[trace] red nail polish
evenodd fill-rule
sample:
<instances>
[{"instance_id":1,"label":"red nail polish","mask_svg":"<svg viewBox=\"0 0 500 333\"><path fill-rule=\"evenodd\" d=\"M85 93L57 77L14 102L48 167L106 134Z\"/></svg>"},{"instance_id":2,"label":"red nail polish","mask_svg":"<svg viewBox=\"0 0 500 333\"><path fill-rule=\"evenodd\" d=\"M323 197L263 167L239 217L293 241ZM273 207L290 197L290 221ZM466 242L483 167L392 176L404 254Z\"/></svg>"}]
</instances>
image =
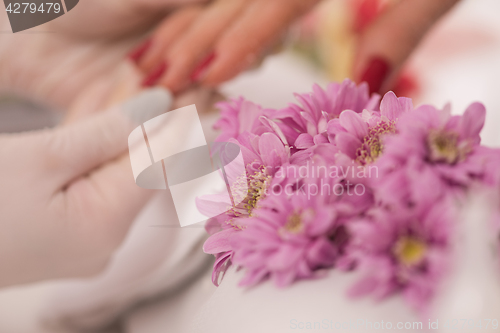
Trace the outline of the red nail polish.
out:
<instances>
[{"instance_id":1,"label":"red nail polish","mask_svg":"<svg viewBox=\"0 0 500 333\"><path fill-rule=\"evenodd\" d=\"M152 39L148 39L142 43L129 53L128 57L131 60L135 63L138 63L150 47L152 43Z\"/></svg>"},{"instance_id":2,"label":"red nail polish","mask_svg":"<svg viewBox=\"0 0 500 333\"><path fill-rule=\"evenodd\" d=\"M199 81L201 77L205 74L209 66L213 61L215 58L215 54L216 53L212 52L204 58L193 71L190 76L191 82L195 82Z\"/></svg>"},{"instance_id":3,"label":"red nail polish","mask_svg":"<svg viewBox=\"0 0 500 333\"><path fill-rule=\"evenodd\" d=\"M167 62L162 62L162 63L149 73L143 81L141 86L148 87L153 86L163 75L167 69L168 67L166 63Z\"/></svg>"},{"instance_id":4,"label":"red nail polish","mask_svg":"<svg viewBox=\"0 0 500 333\"><path fill-rule=\"evenodd\" d=\"M380 57L374 57L368 64L365 71L361 77L361 81L364 81L368 83L370 91L370 93L379 92L390 71L390 66L388 62L384 59Z\"/></svg>"}]
</instances>

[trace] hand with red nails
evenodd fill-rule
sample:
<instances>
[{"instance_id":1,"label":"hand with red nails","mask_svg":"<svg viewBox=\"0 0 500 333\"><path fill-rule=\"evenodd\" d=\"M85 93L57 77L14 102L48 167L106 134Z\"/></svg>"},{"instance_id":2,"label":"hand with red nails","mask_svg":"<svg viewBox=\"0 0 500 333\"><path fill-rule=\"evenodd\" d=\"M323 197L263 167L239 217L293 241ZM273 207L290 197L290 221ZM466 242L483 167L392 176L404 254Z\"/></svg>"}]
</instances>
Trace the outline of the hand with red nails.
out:
<instances>
[{"instance_id":1,"label":"hand with red nails","mask_svg":"<svg viewBox=\"0 0 500 333\"><path fill-rule=\"evenodd\" d=\"M392 88L404 63L410 56L422 39L438 20L456 4L459 0L402 0L388 6L384 12L363 29L358 42L357 53L354 63L353 74L357 81L366 81L369 85L372 92L384 93Z\"/></svg>"},{"instance_id":2,"label":"hand with red nails","mask_svg":"<svg viewBox=\"0 0 500 333\"><path fill-rule=\"evenodd\" d=\"M0 46L0 89L4 92L20 95L65 110L86 90L99 91L98 100L116 96L116 90L127 90L117 99L122 100L140 88L140 74L126 59L129 52L141 37L157 26L160 21L178 8L195 3L203 3L208 0L86 0L80 2L75 9L52 21L24 32L13 34L2 34ZM0 16L0 26L3 31L10 31L10 26L6 11L1 11Z\"/></svg>"},{"instance_id":3,"label":"hand with red nails","mask_svg":"<svg viewBox=\"0 0 500 333\"><path fill-rule=\"evenodd\" d=\"M200 83L207 86L215 86L231 78L252 65L275 45L287 28L293 21L313 7L320 0L217 0L205 5L199 5L182 8L164 20L152 36L141 44L131 53L130 57L144 73L143 86L149 86L157 84L165 86L175 92L181 91L193 83Z\"/></svg>"}]
</instances>

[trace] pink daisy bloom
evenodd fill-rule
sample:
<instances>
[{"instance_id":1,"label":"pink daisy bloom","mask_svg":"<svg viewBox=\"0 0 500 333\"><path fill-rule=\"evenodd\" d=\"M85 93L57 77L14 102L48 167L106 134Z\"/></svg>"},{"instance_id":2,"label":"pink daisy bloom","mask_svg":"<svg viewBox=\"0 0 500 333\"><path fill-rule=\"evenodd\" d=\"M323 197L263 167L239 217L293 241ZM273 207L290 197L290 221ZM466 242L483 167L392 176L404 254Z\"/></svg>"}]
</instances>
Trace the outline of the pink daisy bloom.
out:
<instances>
[{"instance_id":1,"label":"pink daisy bloom","mask_svg":"<svg viewBox=\"0 0 500 333\"><path fill-rule=\"evenodd\" d=\"M378 299L382 299L398 291L402 291L405 298L410 305L419 310L425 310L427 305L434 295L443 276L447 271L452 223L456 220L455 214L457 209L450 200L444 200L431 206L421 205L418 210L407 210L405 206L391 211L383 209L375 209L363 219L348 224L348 231L351 236L350 251L351 255L357 259L358 267L364 277L348 291L351 296L360 296L370 294Z\"/></svg>"},{"instance_id":2,"label":"pink daisy bloom","mask_svg":"<svg viewBox=\"0 0 500 333\"><path fill-rule=\"evenodd\" d=\"M364 110L361 114L350 110L346 110L341 113L339 118L331 120L328 124L328 137L329 141L335 144L341 152L362 165L366 165L371 163L378 159L384 149L383 139L386 136L396 133L396 123L401 116L405 113L414 109L410 98L397 98L393 92L388 92L384 97L380 105L380 112L376 111Z\"/></svg>"},{"instance_id":3,"label":"pink daisy bloom","mask_svg":"<svg viewBox=\"0 0 500 333\"><path fill-rule=\"evenodd\" d=\"M298 149L303 149L311 147L315 144L327 143L328 139L326 131L328 122L332 119L338 118L341 112L347 109L360 113L364 109L376 109L380 97L376 93L370 98L367 84L363 83L358 86L353 82L347 79L340 84L336 83L330 83L325 91L317 85L313 85L313 92L305 94L297 94L295 95L300 104L290 104L289 107L279 110L273 114L273 118L284 125L282 129L286 128L285 134L290 143L293 143L294 147Z\"/></svg>"},{"instance_id":4,"label":"pink daisy bloom","mask_svg":"<svg viewBox=\"0 0 500 333\"><path fill-rule=\"evenodd\" d=\"M290 151L276 135L272 133L265 133L260 136L245 132L240 135L240 140L230 139L228 141L239 145L241 150L246 168L246 175L232 182L231 187L232 194L239 193L243 197L240 203L227 212L228 216L235 217L250 215L252 210L257 206L261 198L264 197L272 178L282 164L287 163L290 157ZM208 216L212 216L213 206L221 203L221 196L217 195L210 195L197 198L198 210ZM246 185L241 187L243 190L238 189L243 181Z\"/></svg>"},{"instance_id":5,"label":"pink daisy bloom","mask_svg":"<svg viewBox=\"0 0 500 333\"><path fill-rule=\"evenodd\" d=\"M365 211L374 204L370 190L363 189L361 193L355 193L354 184L345 184L339 174L326 167L332 166L331 145L318 145L309 161L300 165L286 164L276 173L270 187L270 191L259 207L253 211L252 217L239 220L245 226L242 231L233 235L230 241L233 247L233 261L247 270L247 274L241 285L252 285L267 277L273 278L278 286L285 286L297 279L310 278L317 275L317 269L331 267L344 256L344 249L348 239L343 223Z\"/></svg>"},{"instance_id":6,"label":"pink daisy bloom","mask_svg":"<svg viewBox=\"0 0 500 333\"><path fill-rule=\"evenodd\" d=\"M375 199L378 204L388 207L395 206L400 206L407 207L408 211L418 208L417 203L429 205L439 201L446 195L453 194L455 199L463 198L465 193L463 188L459 188L455 191L444 183L432 167L423 161L417 156L409 154L405 165L392 169L382 169L378 178L369 178L369 186L374 189ZM379 163L384 163L384 157L382 157Z\"/></svg>"},{"instance_id":7,"label":"pink daisy bloom","mask_svg":"<svg viewBox=\"0 0 500 333\"><path fill-rule=\"evenodd\" d=\"M422 106L402 116L397 125L398 135L387 138L384 143L385 147L385 154L377 164L381 170L381 174L390 173L405 166L410 158L416 158L430 166L435 173L448 185L468 185L471 181L481 179L484 175L492 150L479 146L480 142L479 134L484 124L485 118L485 107L479 103L472 103L462 116L451 116L449 106L440 111L431 106Z\"/></svg>"},{"instance_id":8,"label":"pink daisy bloom","mask_svg":"<svg viewBox=\"0 0 500 333\"><path fill-rule=\"evenodd\" d=\"M244 217L251 216L254 209L259 206L260 201L265 197L274 175L281 165L287 162L290 155L289 149L274 133L265 133L260 136L245 132L239 135L240 142L231 138L227 141L238 144L241 150L246 168L246 174L242 177L235 176L230 178L235 179L231 183L231 194L238 196L235 198L236 206L226 201L227 197L223 195L208 195L197 198L197 206L200 212L208 216L213 216L219 212L221 204L223 209L227 212L207 221L206 229L211 235L204 245L205 252L216 256L212 278L214 284L218 285L219 277L228 267L233 252L229 240L234 233L241 230L242 226L239 220Z\"/></svg>"},{"instance_id":9,"label":"pink daisy bloom","mask_svg":"<svg viewBox=\"0 0 500 333\"><path fill-rule=\"evenodd\" d=\"M262 206L255 211L254 217L245 219L246 228L232 237L231 242L234 252L232 260L235 264L244 268L246 272L244 279L239 284L243 286L251 286L267 278L273 279L277 286L282 287L286 286L298 279L305 278L311 278L317 275L317 270L321 268L332 267L338 254L338 248L331 239L335 233L335 224L336 216L334 206L325 204L324 196L315 196L309 197L303 193L298 192L291 196L269 194Z\"/></svg>"}]
</instances>

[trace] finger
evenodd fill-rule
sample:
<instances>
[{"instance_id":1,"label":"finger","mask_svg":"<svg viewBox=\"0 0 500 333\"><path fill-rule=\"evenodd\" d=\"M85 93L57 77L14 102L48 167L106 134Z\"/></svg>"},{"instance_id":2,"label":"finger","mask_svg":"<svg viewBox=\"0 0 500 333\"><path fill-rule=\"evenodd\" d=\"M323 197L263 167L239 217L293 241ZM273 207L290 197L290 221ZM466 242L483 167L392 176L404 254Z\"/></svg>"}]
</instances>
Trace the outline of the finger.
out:
<instances>
[{"instance_id":1,"label":"finger","mask_svg":"<svg viewBox=\"0 0 500 333\"><path fill-rule=\"evenodd\" d=\"M39 143L44 152L45 169L52 173L56 180L58 186L63 186L71 180L88 173L102 164L115 158L127 150L129 134L135 127L152 118L168 110L172 102L172 96L168 91L162 88L154 88L146 91L118 107L113 108L105 112L96 115L76 124L59 128L53 133L46 134Z\"/></svg>"},{"instance_id":2,"label":"finger","mask_svg":"<svg viewBox=\"0 0 500 333\"><path fill-rule=\"evenodd\" d=\"M140 74L136 67L128 63L124 62L115 70L115 75L102 78L97 80L79 94L77 99L72 103L61 125L67 125L81 121L96 114L104 112L114 106L124 103L132 97L140 93L141 89L140 83L141 79Z\"/></svg>"},{"instance_id":3,"label":"finger","mask_svg":"<svg viewBox=\"0 0 500 333\"><path fill-rule=\"evenodd\" d=\"M111 90L110 81L104 78L96 82L80 94L70 107L63 120L61 125L68 125L84 119L96 113L103 108L105 102Z\"/></svg>"},{"instance_id":4,"label":"finger","mask_svg":"<svg viewBox=\"0 0 500 333\"><path fill-rule=\"evenodd\" d=\"M403 64L411 54L428 31L458 0L444 0L440 1L430 0L405 0L397 3L388 9L365 30L360 38L353 73L357 81L367 81L372 92L383 92L390 88Z\"/></svg>"},{"instance_id":5,"label":"finger","mask_svg":"<svg viewBox=\"0 0 500 333\"><path fill-rule=\"evenodd\" d=\"M189 7L182 9L167 17L157 28L151 38L141 44L136 50L131 53L138 67L146 74L154 70L154 68L159 66L164 59L164 56L174 41L185 31L186 31L193 22L200 14L203 7L199 6L189 6Z\"/></svg>"},{"instance_id":6,"label":"finger","mask_svg":"<svg viewBox=\"0 0 500 333\"><path fill-rule=\"evenodd\" d=\"M208 62L214 59L211 53L213 45L217 39L238 16L248 1L246 0L219 0L210 5L203 13L184 34L181 38L176 41L167 55L167 60L169 67L166 73L158 82L175 92L180 91L190 83L197 80L197 76L202 73L196 68L206 67Z\"/></svg>"},{"instance_id":7,"label":"finger","mask_svg":"<svg viewBox=\"0 0 500 333\"><path fill-rule=\"evenodd\" d=\"M110 162L95 170L88 175L74 180L60 193L64 197L65 209L71 221L75 221L79 229L79 233L84 241L92 242L95 248L93 250L105 256L113 251L122 241L135 217L155 191L143 189L135 184L128 154L124 154L115 160Z\"/></svg>"},{"instance_id":8,"label":"finger","mask_svg":"<svg viewBox=\"0 0 500 333\"><path fill-rule=\"evenodd\" d=\"M245 11L231 27L228 31L223 34L215 46L216 58L203 80L202 83L213 86L221 83L233 77L258 59L260 55L276 41L284 32L287 27L299 16L311 8L318 1L312 0L256 0L251 3Z\"/></svg>"},{"instance_id":9,"label":"finger","mask_svg":"<svg viewBox=\"0 0 500 333\"><path fill-rule=\"evenodd\" d=\"M183 6L187 5L191 3L201 3L208 2L208 0L130 0L129 2L133 3L136 9L141 10L154 10L158 11L160 9L164 8L168 8L176 5L179 6L179 5ZM119 0L117 1L123 1Z\"/></svg>"}]
</instances>

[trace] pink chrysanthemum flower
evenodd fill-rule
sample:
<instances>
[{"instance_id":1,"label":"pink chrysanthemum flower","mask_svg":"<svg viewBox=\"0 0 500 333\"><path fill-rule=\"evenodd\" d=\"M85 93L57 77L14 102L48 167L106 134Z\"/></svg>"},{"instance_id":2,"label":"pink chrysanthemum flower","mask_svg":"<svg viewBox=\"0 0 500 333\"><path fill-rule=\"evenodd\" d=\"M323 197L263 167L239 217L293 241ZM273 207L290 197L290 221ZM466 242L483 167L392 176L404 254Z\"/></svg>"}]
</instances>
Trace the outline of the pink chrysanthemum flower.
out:
<instances>
[{"instance_id":1,"label":"pink chrysanthemum flower","mask_svg":"<svg viewBox=\"0 0 500 333\"><path fill-rule=\"evenodd\" d=\"M271 185L269 194L262 202L260 207L254 211L251 217L239 221L246 226L242 232L234 234L231 239L234 252L233 261L248 271L241 285L252 285L267 277L273 278L278 286L285 286L297 279L314 277L320 268L330 267L344 256L344 248L348 239L343 223L367 210L373 203L371 192L363 189L358 193L353 184L346 184L336 171L328 168L332 163L332 145L327 144L317 146L314 153L306 163L301 159L301 165L285 164L276 174Z\"/></svg>"},{"instance_id":2,"label":"pink chrysanthemum flower","mask_svg":"<svg viewBox=\"0 0 500 333\"><path fill-rule=\"evenodd\" d=\"M442 278L446 272L449 262L449 250L452 224L456 218L455 214L457 209L450 200L444 200L431 206L423 205L417 210L408 210L404 207L390 211L382 209L377 209L373 211L365 218L347 225L352 238L350 246L352 255L357 258L358 268L365 277L350 289L350 296L359 296L369 294L373 295L379 300L398 291L402 291L405 298L413 308L424 311L431 300Z\"/></svg>"},{"instance_id":3,"label":"pink chrysanthemum flower","mask_svg":"<svg viewBox=\"0 0 500 333\"><path fill-rule=\"evenodd\" d=\"M232 194L238 193L242 196L239 204L229 210L228 215L235 217L251 215L252 210L257 207L260 200L264 197L268 187L274 175L283 163L287 163L290 157L290 151L276 135L272 133L264 133L260 137L244 131L240 136L240 141L232 139L228 141L239 145L242 153L246 169L246 174L242 179L237 179L231 185ZM210 195L197 198L197 204L199 209L202 213L207 212L206 216L214 216L210 214L214 204L220 203L220 196L216 195ZM245 182L244 194L238 187L242 182Z\"/></svg>"},{"instance_id":4,"label":"pink chrysanthemum flower","mask_svg":"<svg viewBox=\"0 0 500 333\"><path fill-rule=\"evenodd\" d=\"M238 144L241 150L246 168L246 175L236 179L231 185L231 193L240 196L234 200L238 203L232 206L225 202L226 195L210 195L197 198L197 208L207 216L215 216L214 210L219 211L219 205L227 205L226 213L210 219L206 226L207 230L211 235L204 245L205 252L216 256L212 278L214 284L218 284L219 276L228 266L233 252L228 241L231 235L243 228L239 219L251 216L254 209L258 207L261 200L265 197L274 175L281 165L289 161L290 154L289 149L274 133L265 133L259 136L246 132L239 135L239 141L231 138L227 141ZM241 182L245 183L243 187Z\"/></svg>"},{"instance_id":5,"label":"pink chrysanthemum flower","mask_svg":"<svg viewBox=\"0 0 500 333\"><path fill-rule=\"evenodd\" d=\"M360 114L350 110L346 110L340 114L340 118L331 120L328 124L328 137L330 141L336 145L341 152L357 162L361 165L366 165L372 163L378 159L384 150L383 138L386 136L396 133L396 123L403 114L414 109L410 98L397 98L393 92L388 92L382 100L380 107L380 112L375 111L365 110Z\"/></svg>"},{"instance_id":6,"label":"pink chrysanthemum flower","mask_svg":"<svg viewBox=\"0 0 500 333\"><path fill-rule=\"evenodd\" d=\"M462 116L451 116L449 106L440 111L431 106L422 106L402 116L397 125L399 135L388 137L385 141L385 154L378 164L382 174L390 173L405 166L410 157L416 158L430 166L434 172L438 175L449 185L468 185L471 181L483 178L485 167L492 150L479 146L480 138L479 134L484 124L485 116L485 107L479 103L472 103Z\"/></svg>"},{"instance_id":7,"label":"pink chrysanthemum flower","mask_svg":"<svg viewBox=\"0 0 500 333\"><path fill-rule=\"evenodd\" d=\"M364 109L376 110L380 96L375 94L370 98L367 84L363 83L358 86L353 82L347 79L340 84L336 83L330 83L325 91L317 85L313 85L313 93L295 95L300 104L290 104L289 107L279 110L273 114L274 118L284 125L283 128L288 140L298 149L303 149L311 147L316 144L327 143L328 139L326 131L328 122L332 119L338 118L342 111L349 109L359 113Z\"/></svg>"},{"instance_id":8,"label":"pink chrysanthemum flower","mask_svg":"<svg viewBox=\"0 0 500 333\"><path fill-rule=\"evenodd\" d=\"M332 239L335 229L335 208L324 203L325 198L321 196L308 197L305 193L298 192L290 196L270 194L265 200L264 205L255 211L254 217L246 219L241 222L247 225L244 231L236 234L230 239L234 251L233 262L246 270L246 275L239 285L246 286L251 286L268 277L274 280L277 286L283 287L300 278L311 278L315 276L320 268L332 267L338 254L338 250Z\"/></svg>"}]
</instances>

